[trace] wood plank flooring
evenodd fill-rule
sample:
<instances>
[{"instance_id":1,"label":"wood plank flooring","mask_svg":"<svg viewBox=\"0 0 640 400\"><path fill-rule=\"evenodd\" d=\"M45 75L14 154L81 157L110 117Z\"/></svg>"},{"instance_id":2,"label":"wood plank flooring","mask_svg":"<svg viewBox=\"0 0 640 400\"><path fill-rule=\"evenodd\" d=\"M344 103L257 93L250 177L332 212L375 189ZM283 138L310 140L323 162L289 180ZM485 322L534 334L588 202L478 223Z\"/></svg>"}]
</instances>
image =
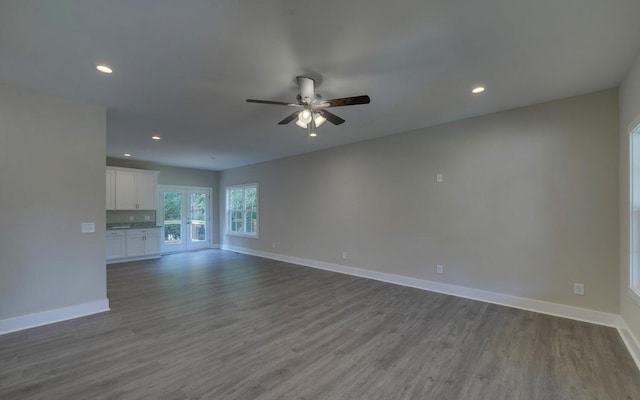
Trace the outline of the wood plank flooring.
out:
<instances>
[{"instance_id":1,"label":"wood plank flooring","mask_svg":"<svg viewBox=\"0 0 640 400\"><path fill-rule=\"evenodd\" d=\"M519 400L596 399L603 400L640 399L640 373L628 354L615 329L363 279L219 250L165 256L161 259L112 265L108 267L108 294L112 311L61 323L0 336L0 399L243 399L252 400L283 399L425 399L452 400L456 399Z\"/></svg>"}]
</instances>

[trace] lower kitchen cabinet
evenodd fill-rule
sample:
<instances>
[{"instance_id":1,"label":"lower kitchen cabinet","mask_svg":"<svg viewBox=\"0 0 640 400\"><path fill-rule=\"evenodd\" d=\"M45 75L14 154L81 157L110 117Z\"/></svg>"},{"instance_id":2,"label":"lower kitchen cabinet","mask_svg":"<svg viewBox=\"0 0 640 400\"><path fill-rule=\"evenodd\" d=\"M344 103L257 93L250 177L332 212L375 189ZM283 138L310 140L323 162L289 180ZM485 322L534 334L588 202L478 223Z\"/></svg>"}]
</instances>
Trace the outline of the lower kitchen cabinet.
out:
<instances>
[{"instance_id":1,"label":"lower kitchen cabinet","mask_svg":"<svg viewBox=\"0 0 640 400\"><path fill-rule=\"evenodd\" d=\"M143 229L127 229L107 231L107 262L111 263L145 259L156 258L160 257L161 228L147 228ZM121 239L123 244L123 252L116 252L117 246L113 241L118 235L114 233L116 232L121 235ZM114 235L110 235L113 231Z\"/></svg>"},{"instance_id":2,"label":"lower kitchen cabinet","mask_svg":"<svg viewBox=\"0 0 640 400\"><path fill-rule=\"evenodd\" d=\"M126 231L126 257L135 257L153 255L158 255L160 252L160 228L153 228L149 229L131 229Z\"/></svg>"},{"instance_id":3,"label":"lower kitchen cabinet","mask_svg":"<svg viewBox=\"0 0 640 400\"><path fill-rule=\"evenodd\" d=\"M126 257L125 230L110 230L106 232L106 257L107 261Z\"/></svg>"}]
</instances>

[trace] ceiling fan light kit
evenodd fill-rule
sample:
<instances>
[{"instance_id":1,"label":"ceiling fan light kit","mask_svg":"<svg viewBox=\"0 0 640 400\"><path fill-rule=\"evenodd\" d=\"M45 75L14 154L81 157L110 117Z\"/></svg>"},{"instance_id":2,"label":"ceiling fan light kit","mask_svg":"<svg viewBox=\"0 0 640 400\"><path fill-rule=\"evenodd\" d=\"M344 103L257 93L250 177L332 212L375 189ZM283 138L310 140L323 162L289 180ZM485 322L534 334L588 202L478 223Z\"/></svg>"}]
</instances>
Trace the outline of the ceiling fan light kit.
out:
<instances>
[{"instance_id":1,"label":"ceiling fan light kit","mask_svg":"<svg viewBox=\"0 0 640 400\"><path fill-rule=\"evenodd\" d=\"M306 125L310 123L312 119L312 114L309 110L305 109L299 113L298 116L298 121Z\"/></svg>"},{"instance_id":2,"label":"ceiling fan light kit","mask_svg":"<svg viewBox=\"0 0 640 400\"><path fill-rule=\"evenodd\" d=\"M314 91L314 87L315 81L311 78L303 76L296 77L300 93L296 96L297 103L290 103L275 101L248 99L246 101L250 103L281 105L303 109L300 111L295 111L278 123L284 125L296 120L296 125L309 131L309 136L316 137L315 128L320 126L327 120L335 125L339 125L345 122L345 120L325 109L332 107L339 107L353 105L366 104L370 103L370 98L366 95L333 99L324 101L321 96Z\"/></svg>"},{"instance_id":3,"label":"ceiling fan light kit","mask_svg":"<svg viewBox=\"0 0 640 400\"><path fill-rule=\"evenodd\" d=\"M314 118L315 126L317 127L321 126L326 120L323 116L318 113L316 113L314 114Z\"/></svg>"}]
</instances>

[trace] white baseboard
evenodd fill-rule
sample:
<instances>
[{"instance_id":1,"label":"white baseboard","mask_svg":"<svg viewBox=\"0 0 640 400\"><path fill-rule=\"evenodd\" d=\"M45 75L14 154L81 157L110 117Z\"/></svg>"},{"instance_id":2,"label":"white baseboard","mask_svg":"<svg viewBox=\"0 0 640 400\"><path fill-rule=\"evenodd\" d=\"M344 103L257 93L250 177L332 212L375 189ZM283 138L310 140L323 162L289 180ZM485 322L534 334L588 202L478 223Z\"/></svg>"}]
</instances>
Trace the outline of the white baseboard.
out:
<instances>
[{"instance_id":1,"label":"white baseboard","mask_svg":"<svg viewBox=\"0 0 640 400\"><path fill-rule=\"evenodd\" d=\"M139 261L152 259L156 259L161 257L161 254L155 254L154 255L150 255L122 258L105 260L107 265L127 262L135 261Z\"/></svg>"},{"instance_id":2,"label":"white baseboard","mask_svg":"<svg viewBox=\"0 0 640 400\"><path fill-rule=\"evenodd\" d=\"M212 249L216 249L213 247L203 247L205 248L201 248L186 250L178 250L166 252L162 252L162 256L169 255L179 254L192 253L203 251L206 251Z\"/></svg>"},{"instance_id":3,"label":"white baseboard","mask_svg":"<svg viewBox=\"0 0 640 400\"><path fill-rule=\"evenodd\" d=\"M482 290L393 274L363 269L302 258L232 246L223 245L222 249L291 263L331 271L421 289L511 307L556 316L618 328L620 316L615 314L566 305Z\"/></svg>"},{"instance_id":4,"label":"white baseboard","mask_svg":"<svg viewBox=\"0 0 640 400\"><path fill-rule=\"evenodd\" d=\"M341 273L435 292L501 305L596 324L616 328L630 353L636 364L640 369L640 344L628 328L624 320L620 315L555 303L520 297L454 285L403 276L324 262L302 258L232 246L222 245L222 249L286 262L299 265Z\"/></svg>"},{"instance_id":5,"label":"white baseboard","mask_svg":"<svg viewBox=\"0 0 640 400\"><path fill-rule=\"evenodd\" d=\"M633 335L631 331L622 317L619 317L618 331L622 339L639 369L640 369L640 343L637 338Z\"/></svg>"},{"instance_id":6,"label":"white baseboard","mask_svg":"<svg viewBox=\"0 0 640 400\"><path fill-rule=\"evenodd\" d=\"M63 321L102 312L109 311L109 299L96 301L37 313L1 320L0 321L0 335L35 327Z\"/></svg>"}]
</instances>

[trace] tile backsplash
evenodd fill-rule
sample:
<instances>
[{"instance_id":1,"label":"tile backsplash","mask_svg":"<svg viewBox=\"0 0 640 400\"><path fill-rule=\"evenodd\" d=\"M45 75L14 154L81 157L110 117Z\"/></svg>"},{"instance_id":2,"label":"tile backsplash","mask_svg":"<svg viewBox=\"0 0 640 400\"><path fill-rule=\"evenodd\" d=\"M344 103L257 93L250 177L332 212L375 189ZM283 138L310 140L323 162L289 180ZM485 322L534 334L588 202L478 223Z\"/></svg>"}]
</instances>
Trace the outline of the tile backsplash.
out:
<instances>
[{"instance_id":1,"label":"tile backsplash","mask_svg":"<svg viewBox=\"0 0 640 400\"><path fill-rule=\"evenodd\" d=\"M106 210L106 224L137 222L135 223L143 222L156 222L156 210L136 210L124 211L120 210L116 211L112 210ZM133 220L129 219L133 216Z\"/></svg>"}]
</instances>

